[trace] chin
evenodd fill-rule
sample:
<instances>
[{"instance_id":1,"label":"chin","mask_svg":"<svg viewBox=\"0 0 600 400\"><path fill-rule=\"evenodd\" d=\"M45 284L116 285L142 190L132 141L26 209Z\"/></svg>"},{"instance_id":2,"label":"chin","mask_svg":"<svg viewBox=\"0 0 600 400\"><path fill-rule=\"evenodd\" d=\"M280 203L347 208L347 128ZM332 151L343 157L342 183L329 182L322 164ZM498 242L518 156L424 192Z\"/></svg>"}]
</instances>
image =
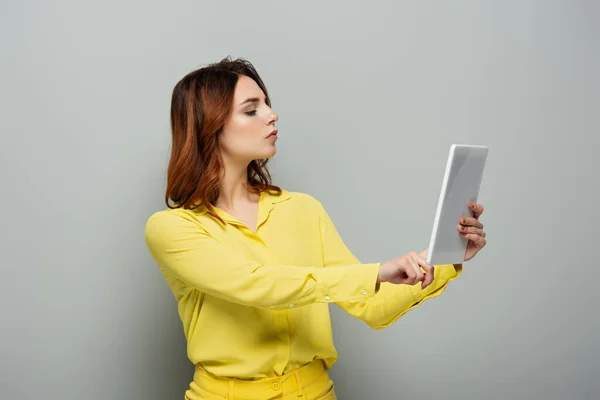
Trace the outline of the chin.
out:
<instances>
[{"instance_id":1,"label":"chin","mask_svg":"<svg viewBox=\"0 0 600 400\"><path fill-rule=\"evenodd\" d=\"M262 154L258 157L256 158L260 159L265 159L272 158L276 153L276 149L275 145L272 145L271 147L262 152Z\"/></svg>"}]
</instances>

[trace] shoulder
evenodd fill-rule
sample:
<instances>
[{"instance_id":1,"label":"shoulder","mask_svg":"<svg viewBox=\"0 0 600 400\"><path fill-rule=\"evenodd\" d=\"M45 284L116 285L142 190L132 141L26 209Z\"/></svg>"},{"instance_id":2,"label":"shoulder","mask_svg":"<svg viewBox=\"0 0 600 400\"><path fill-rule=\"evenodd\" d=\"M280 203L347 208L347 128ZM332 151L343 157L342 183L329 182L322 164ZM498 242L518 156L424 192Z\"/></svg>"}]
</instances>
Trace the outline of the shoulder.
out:
<instances>
[{"instance_id":1,"label":"shoulder","mask_svg":"<svg viewBox=\"0 0 600 400\"><path fill-rule=\"evenodd\" d=\"M144 232L147 243L154 243L173 236L174 233L184 233L198 230L201 226L198 222L198 217L194 211L179 208L173 209L166 209L155 212L147 218Z\"/></svg>"},{"instance_id":2,"label":"shoulder","mask_svg":"<svg viewBox=\"0 0 600 400\"><path fill-rule=\"evenodd\" d=\"M147 219L146 224L146 229L152 229L157 227L161 228L165 228L174 224L178 224L182 222L193 223L195 222L197 218L196 214L193 210L189 210L181 208L175 208L173 209L166 209L158 211L154 213Z\"/></svg>"},{"instance_id":3,"label":"shoulder","mask_svg":"<svg viewBox=\"0 0 600 400\"><path fill-rule=\"evenodd\" d=\"M299 192L289 191L283 189L279 196L275 195L275 197L282 201L285 201L295 208L301 208L307 211L320 211L323 207L321 203L317 198L310 194L303 192Z\"/></svg>"}]
</instances>

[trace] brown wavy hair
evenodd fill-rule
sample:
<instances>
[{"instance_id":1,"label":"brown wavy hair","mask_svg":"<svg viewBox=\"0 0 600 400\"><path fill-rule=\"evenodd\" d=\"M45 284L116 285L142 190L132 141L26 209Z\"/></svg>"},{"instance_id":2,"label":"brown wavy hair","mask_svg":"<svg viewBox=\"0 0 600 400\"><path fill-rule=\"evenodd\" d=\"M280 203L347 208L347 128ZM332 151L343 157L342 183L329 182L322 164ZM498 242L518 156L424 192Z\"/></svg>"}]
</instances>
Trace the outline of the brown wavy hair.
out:
<instances>
[{"instance_id":1,"label":"brown wavy hair","mask_svg":"<svg viewBox=\"0 0 600 400\"><path fill-rule=\"evenodd\" d=\"M224 166L219 149L219 138L225 123L230 115L233 105L234 92L239 76L244 75L254 80L265 94L267 105L272 105L265 85L252 64L243 58L233 60L228 56L219 62L207 65L186 75L175 85L172 95L170 117L172 136L172 148L167 174L167 184L165 202L168 208L195 209L204 205L211 215L223 222L217 214L213 205L219 196L219 189L222 179ZM261 159L250 162L247 168L249 190L259 193L266 191L282 192L280 188L271 184L271 176L267 168L268 159Z\"/></svg>"}]
</instances>

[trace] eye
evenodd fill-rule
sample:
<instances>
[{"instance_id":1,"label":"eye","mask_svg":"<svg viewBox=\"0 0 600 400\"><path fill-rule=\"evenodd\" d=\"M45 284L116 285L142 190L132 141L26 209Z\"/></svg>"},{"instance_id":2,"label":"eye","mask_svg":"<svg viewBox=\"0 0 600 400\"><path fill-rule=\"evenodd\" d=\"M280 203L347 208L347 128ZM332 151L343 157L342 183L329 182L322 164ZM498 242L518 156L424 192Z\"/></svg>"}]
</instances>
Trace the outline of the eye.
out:
<instances>
[{"instance_id":1,"label":"eye","mask_svg":"<svg viewBox=\"0 0 600 400\"><path fill-rule=\"evenodd\" d=\"M256 115L257 110L251 110L253 111L248 111L244 113L247 115L252 116Z\"/></svg>"}]
</instances>

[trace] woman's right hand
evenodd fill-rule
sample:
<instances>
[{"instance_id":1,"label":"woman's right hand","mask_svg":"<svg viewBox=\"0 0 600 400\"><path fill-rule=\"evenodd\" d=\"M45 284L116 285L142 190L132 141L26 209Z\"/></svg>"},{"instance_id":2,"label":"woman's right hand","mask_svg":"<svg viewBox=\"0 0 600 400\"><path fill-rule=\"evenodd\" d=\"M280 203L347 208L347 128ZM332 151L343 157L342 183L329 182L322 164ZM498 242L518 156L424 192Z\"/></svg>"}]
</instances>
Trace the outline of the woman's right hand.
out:
<instances>
[{"instance_id":1,"label":"woman's right hand","mask_svg":"<svg viewBox=\"0 0 600 400\"><path fill-rule=\"evenodd\" d=\"M434 266L427 264L426 259L427 249L425 251L419 254L413 251L394 259L381 264L378 279L378 284L382 282L388 282L396 284L404 284L413 285L418 282L422 282L422 289L424 289L432 283L434 278Z\"/></svg>"}]
</instances>

